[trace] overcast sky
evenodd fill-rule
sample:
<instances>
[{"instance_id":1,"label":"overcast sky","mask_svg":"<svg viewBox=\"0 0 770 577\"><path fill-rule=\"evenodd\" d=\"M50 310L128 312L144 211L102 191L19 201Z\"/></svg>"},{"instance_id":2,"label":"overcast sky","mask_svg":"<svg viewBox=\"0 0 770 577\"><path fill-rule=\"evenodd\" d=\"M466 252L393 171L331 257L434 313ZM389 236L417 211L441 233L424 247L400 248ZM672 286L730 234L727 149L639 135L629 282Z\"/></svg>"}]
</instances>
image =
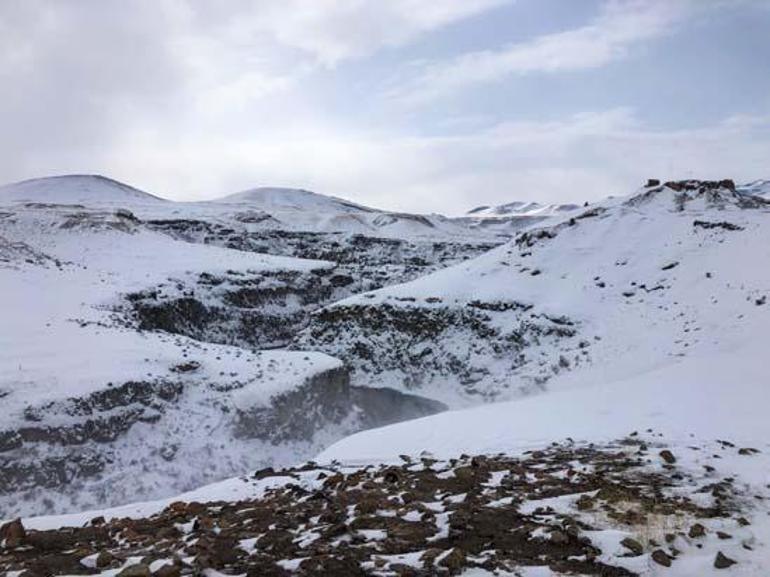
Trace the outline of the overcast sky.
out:
<instances>
[{"instance_id":1,"label":"overcast sky","mask_svg":"<svg viewBox=\"0 0 770 577\"><path fill-rule=\"evenodd\" d=\"M770 178L770 0L177 0L0 0L0 182L61 173L101 173L168 198L203 199L261 185L302 187L389 209L459 214L476 205L521 200L580 201L629 192L648 177Z\"/></svg>"}]
</instances>

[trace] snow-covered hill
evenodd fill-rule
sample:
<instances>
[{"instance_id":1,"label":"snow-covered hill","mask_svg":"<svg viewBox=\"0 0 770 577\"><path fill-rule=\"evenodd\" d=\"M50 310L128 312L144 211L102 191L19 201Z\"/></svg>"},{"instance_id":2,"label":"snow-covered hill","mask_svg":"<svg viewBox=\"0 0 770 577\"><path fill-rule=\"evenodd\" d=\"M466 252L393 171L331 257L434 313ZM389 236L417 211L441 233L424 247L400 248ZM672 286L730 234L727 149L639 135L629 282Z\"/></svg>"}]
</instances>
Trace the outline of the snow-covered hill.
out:
<instances>
[{"instance_id":1,"label":"snow-covered hill","mask_svg":"<svg viewBox=\"0 0 770 577\"><path fill-rule=\"evenodd\" d=\"M629 197L605 201L564 218L556 224L523 232L512 241L475 259L401 285L351 297L319 311L296 344L302 348L321 350L346 361L354 370L353 382L369 385L387 385L426 394L457 406L482 400L500 400L544 390L555 376L575 370L596 371L600 366L603 377L629 376L658 364L710 350L727 350L747 338L759 339L770 321L770 268L759 265L770 259L770 204L762 199L737 193L730 183L690 181L646 188Z\"/></svg>"},{"instance_id":2,"label":"snow-covered hill","mask_svg":"<svg viewBox=\"0 0 770 577\"><path fill-rule=\"evenodd\" d=\"M211 342L268 346L317 293L333 293L334 263L260 254L177 240L147 227L128 210L33 203L3 207L0 211L0 293L4 302L0 340L0 507L3 516L99 506L173 494L265 464L293 462L349 431L439 410L439 404L386 391L352 389L340 361L314 352L261 351Z\"/></svg>"},{"instance_id":3,"label":"snow-covered hill","mask_svg":"<svg viewBox=\"0 0 770 577\"><path fill-rule=\"evenodd\" d=\"M495 206L479 206L467 212L465 216L453 220L475 231L509 237L526 228L577 210L579 206L571 204L551 204L545 205L535 202L514 201L509 203Z\"/></svg>"},{"instance_id":4,"label":"snow-covered hill","mask_svg":"<svg viewBox=\"0 0 770 577\"><path fill-rule=\"evenodd\" d=\"M0 204L13 203L81 204L88 206L117 205L127 206L148 203L152 204L167 202L161 198L114 180L98 175L66 175L64 176L37 178L0 186Z\"/></svg>"},{"instance_id":5,"label":"snow-covered hill","mask_svg":"<svg viewBox=\"0 0 770 577\"><path fill-rule=\"evenodd\" d=\"M422 215L385 211L368 207L335 197L323 195L306 190L283 188L256 188L224 197L214 202L219 205L231 207L235 206L269 215L282 229L295 231L338 232L356 233L395 238L429 237L442 238L469 234L465 224L439 215Z\"/></svg>"},{"instance_id":6,"label":"snow-covered hill","mask_svg":"<svg viewBox=\"0 0 770 577\"><path fill-rule=\"evenodd\" d=\"M328 215L353 215L366 226L383 213L303 191L247 193L234 202L157 205L136 203L128 211L16 204L0 209L0 281L9 306L10 331L0 334L0 398L10 410L0 418L0 474L9 490L0 499L3 513L83 508L147 495L169 499L70 515L30 519L0 527L0 537L18 546L0 559L0 571L29 569L36 554L56 560L59 573L95 566L103 575L213 571L242 574L677 575L764 575L770 566L769 441L765 344L770 310L770 202L729 181L682 181L646 186L628 197L614 198L539 221L488 253L470 226L442 241L415 233L406 240L328 231ZM276 465L301 457L355 429L438 410L437 399L457 410L355 434L327 447L310 463L276 472L269 468L170 498L170 494L248 467L267 454ZM257 351L291 335L307 321L302 311L316 310L289 350ZM357 294L369 281L385 288ZM387 279L415 279L389 287Z\"/></svg>"}]
</instances>

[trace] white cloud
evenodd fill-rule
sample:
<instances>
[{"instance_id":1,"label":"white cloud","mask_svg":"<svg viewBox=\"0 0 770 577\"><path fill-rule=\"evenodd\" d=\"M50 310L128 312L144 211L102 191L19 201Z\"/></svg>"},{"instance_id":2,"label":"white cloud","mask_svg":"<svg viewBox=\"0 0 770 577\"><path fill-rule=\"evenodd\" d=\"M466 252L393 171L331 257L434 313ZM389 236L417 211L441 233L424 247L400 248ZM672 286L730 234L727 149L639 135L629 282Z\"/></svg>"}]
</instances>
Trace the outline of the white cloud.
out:
<instances>
[{"instance_id":1,"label":"white cloud","mask_svg":"<svg viewBox=\"0 0 770 577\"><path fill-rule=\"evenodd\" d=\"M597 18L591 23L580 28L540 36L523 43L512 44L498 50L486 50L463 54L451 61L428 63L417 77L393 91L393 97L410 103L421 103L456 91L472 85L496 81L509 75L596 68L628 55L630 50L642 42L666 33L687 14L693 0L611 0L603 6Z\"/></svg>"},{"instance_id":2,"label":"white cloud","mask_svg":"<svg viewBox=\"0 0 770 577\"><path fill-rule=\"evenodd\" d=\"M310 52L323 64L331 66L344 59L363 57L384 46L394 46L406 43L421 34L480 13L512 0L393 0L374 2L367 0L273 0L259 3L244 28L273 34L280 43Z\"/></svg>"},{"instance_id":3,"label":"white cloud","mask_svg":"<svg viewBox=\"0 0 770 577\"><path fill-rule=\"evenodd\" d=\"M748 180L767 176L767 160L770 156L770 117L734 117L697 129L672 131L654 130L642 124L628 108L580 114L559 121L507 123L474 134L438 138L391 135L342 135L336 132L310 134L285 140L190 140L172 148L142 137L123 144L120 154L103 160L120 176L141 173L146 180L137 184L181 198L206 198L258 185L300 186L389 209L460 214L476 205L521 200L580 202L630 192L649 177L668 179L696 177ZM194 173L184 171L186 166L196 166Z\"/></svg>"}]
</instances>

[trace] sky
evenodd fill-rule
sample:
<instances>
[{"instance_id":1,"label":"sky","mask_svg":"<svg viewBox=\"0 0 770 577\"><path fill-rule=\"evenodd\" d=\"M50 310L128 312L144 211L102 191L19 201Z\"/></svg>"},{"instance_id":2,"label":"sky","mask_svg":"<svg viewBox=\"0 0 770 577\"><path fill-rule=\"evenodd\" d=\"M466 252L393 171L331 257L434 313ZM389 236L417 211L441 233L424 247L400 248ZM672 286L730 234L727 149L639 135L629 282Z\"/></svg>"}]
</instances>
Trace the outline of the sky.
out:
<instances>
[{"instance_id":1,"label":"sky","mask_svg":"<svg viewBox=\"0 0 770 577\"><path fill-rule=\"evenodd\" d=\"M164 197L198 201L258 186L300 187L391 210L461 214L476 206L514 201L579 202L632 192L648 178L733 178L738 182L770 177L770 0L227 0L0 0L0 182L67 173L100 173Z\"/></svg>"}]
</instances>

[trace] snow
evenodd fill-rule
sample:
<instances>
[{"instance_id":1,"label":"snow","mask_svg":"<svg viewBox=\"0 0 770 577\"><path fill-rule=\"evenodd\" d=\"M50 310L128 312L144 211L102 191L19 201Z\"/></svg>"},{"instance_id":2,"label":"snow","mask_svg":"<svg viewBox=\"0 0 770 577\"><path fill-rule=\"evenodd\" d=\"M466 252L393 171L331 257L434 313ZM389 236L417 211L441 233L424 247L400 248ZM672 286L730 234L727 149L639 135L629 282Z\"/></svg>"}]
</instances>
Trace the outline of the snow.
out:
<instances>
[{"instance_id":1,"label":"snow","mask_svg":"<svg viewBox=\"0 0 770 577\"><path fill-rule=\"evenodd\" d=\"M338 311L359 307L403 310L407 316L414 311L467 311L474 302L515 304L519 309L486 312L486 326L499 331L501 344L528 323L547 318L568 318L575 337L528 339L523 361L511 368L514 353L497 354L480 337L476 342L465 327L454 325L424 342L405 334L415 357L423 346L436 364L453 355L467 368L479 369L469 395L452 374L419 373L420 385L410 390L438 399L456 408L478 403L478 393L501 401L542 390L542 381L551 390L565 372L586 372L586 381L607 381L631 376L674 361L681 356L705 357L742 346L743 341L762 339L770 319L770 267L760 265L770 260L770 206L748 209L729 204L710 206L697 196L677 211L675 191L665 189L649 198L615 198L527 233L532 241L513 241L468 261L403 284L353 296L326 307ZM380 354L354 376L355 384L401 388L411 375L391 366L370 366L385 358L400 329L396 326L377 332L350 319L351 331L329 335L321 350L357 363L353 347L363 342ZM728 222L741 230L695 227L694 222ZM537 238L540 230L552 238ZM398 358L398 350L393 349L392 358Z\"/></svg>"},{"instance_id":2,"label":"snow","mask_svg":"<svg viewBox=\"0 0 770 577\"><path fill-rule=\"evenodd\" d=\"M568 438L596 442L613 440L637 431L652 429L667 440L687 444L691 438L708 439L726 438L741 446L753 446L770 452L770 421L767 416L770 391L766 384L766 368L762 361L765 349L762 342L749 342L740 350L676 360L638 375L617 380L602 380L599 374L574 375L559 382L559 390L519 400L448 412L356 434L339 441L319 454L316 459L322 463L337 460L346 464L397 461L400 454L415 455L427 451L439 457L448 457L463 453L518 453ZM738 459L752 479L760 482L764 475L752 465L760 460Z\"/></svg>"},{"instance_id":3,"label":"snow","mask_svg":"<svg viewBox=\"0 0 770 577\"><path fill-rule=\"evenodd\" d=\"M54 443L34 443L2 454L9 463L45 463L78 458L97 463L106 458L106 467L94 481L76 478L59 491L50 491L45 500L16 486L16 497L0 497L2 515L28 511L32 507L69 510L170 495L274 461L288 464L314 448L301 442L279 446L254 439L234 439L231 431L235 412L268 406L273 398L303 386L311 377L341 367L340 361L320 353L276 350L252 351L232 346L202 343L185 337L158 332L140 332L115 321L115 310L126 294L156 287L162 283L189 285L202 273L223 274L230 270L247 276L275 271L306 272L331 268L333 263L264 255L183 242L136 226L132 221L99 209L18 207L3 222L3 234L27 245L32 253L46 256L40 263L12 257L0 264L0 293L3 299L3 318L0 333L0 395L3 405L0 432L36 427L46 431L69 431L74 435L100 421L135 419L129 430L109 443L87 442L74 448ZM137 383L136 390L175 390L173 403L162 395L89 414L91 399L108 397L128 383ZM179 374L177 366L191 360L198 364L194 371Z\"/></svg>"},{"instance_id":4,"label":"snow","mask_svg":"<svg viewBox=\"0 0 770 577\"><path fill-rule=\"evenodd\" d=\"M162 203L167 201L161 198L108 178L97 175L66 175L54 177L38 178L0 186L0 203L11 202L18 202L96 205L127 203Z\"/></svg>"},{"instance_id":5,"label":"snow","mask_svg":"<svg viewBox=\"0 0 770 577\"><path fill-rule=\"evenodd\" d=\"M547 221L547 237L508 243L476 259L404 284L352 297L329 307L388 305L406 310L464 307L472 301L522 303L532 314L571 319L580 339L590 343L590 360L553 373L540 394L515 399L522 374L510 371L510 358L479 357L495 378L479 382L507 401L478 406L450 378L429 383L417 392L451 402L455 410L352 435L324 449L314 460L349 467L401 462L401 455L453 458L462 453L515 455L568 439L589 443L611 442L636 432L646 441L670 447L683 471L702 471L707 464L764 499L748 505L751 529L729 528L736 538L718 548L739 562L727 574L763 576L770 565L770 518L767 504L770 481L770 427L766 337L770 323L770 234L770 208L741 209L730 195L717 202L695 195L678 210L675 191L664 188L614 200ZM277 258L183 243L132 227L108 215L94 213L76 227L61 229L61 222L73 216L62 209L44 212L22 208L5 228L51 261L41 266L17 257L0 270L0 286L9 312L0 339L0 386L5 410L0 425L20 425L27 404L57 401L99 390L107 384L150 375L168 377L170 368L185 353L202 361L201 372L189 377L202 383L229 373L274 372L274 381L254 380L225 398L236 407L265 405L272 396L291 389L318 371L341 366L339 360L323 354L281 351L247 352L231 347L198 344L187 339L126 331L106 325L115 293L139 290L167 279L223 270L310 270L332 266L324 262ZM239 204L267 211L285 226L323 230L388 230L413 233L421 227L451 230L457 223L392 215L304 191L258 188L215 203L199 203L190 208L210 215ZM260 496L271 486L297 481L289 476L261 479L233 478L170 498L75 514L25 519L25 526L36 529L83 524L95 516L140 518L160 511L172 501L241 500ZM206 404L216 399L192 392L194 411L176 417L177 437L189 437L191 448L209 447L205 459L231 459L227 467L247 466L241 458L253 445L216 446L222 437L207 441L217 424ZM724 574L713 568L714 541L701 552L683 542L684 555L665 574L678 576ZM619 542L628 532L611 528L589 535L616 564ZM622 559L626 567L647 576L665 572L646 557ZM522 504L524 514L546 504L565 512L573 506L575 495ZM160 445L143 424L131 433L132 450ZM461 332L450 333L431 345L449 350L468 346ZM431 504L442 536L449 533L448 515L440 501ZM545 366L565 350L546 342L537 349ZM519 321L519 312L506 311L490 321L503 328ZM422 552L382 558L416 566ZM728 222L739 230L696 227L695 221ZM504 209L532 216L544 208L513 204ZM369 383L404 388L395 373ZM147 473L153 493L174 493ZM471 211L480 218L493 217L499 208ZM551 575L547 568L529 568L522 575ZM361 531L370 540L385 538L380 530ZM740 455L741 446L759 449L756 455ZM757 546L752 554L741 549L745 541ZM489 486L500 484L501 474L490 479ZM11 192L7 198L20 199L25 193ZM480 569L463 575L485 575Z\"/></svg>"},{"instance_id":6,"label":"snow","mask_svg":"<svg viewBox=\"0 0 770 577\"><path fill-rule=\"evenodd\" d=\"M494 206L479 206L467 212L465 216L476 218L494 218L515 216L524 217L544 217L557 215L575 210L579 206L572 204L553 204L543 205L537 202L517 201Z\"/></svg>"}]
</instances>

